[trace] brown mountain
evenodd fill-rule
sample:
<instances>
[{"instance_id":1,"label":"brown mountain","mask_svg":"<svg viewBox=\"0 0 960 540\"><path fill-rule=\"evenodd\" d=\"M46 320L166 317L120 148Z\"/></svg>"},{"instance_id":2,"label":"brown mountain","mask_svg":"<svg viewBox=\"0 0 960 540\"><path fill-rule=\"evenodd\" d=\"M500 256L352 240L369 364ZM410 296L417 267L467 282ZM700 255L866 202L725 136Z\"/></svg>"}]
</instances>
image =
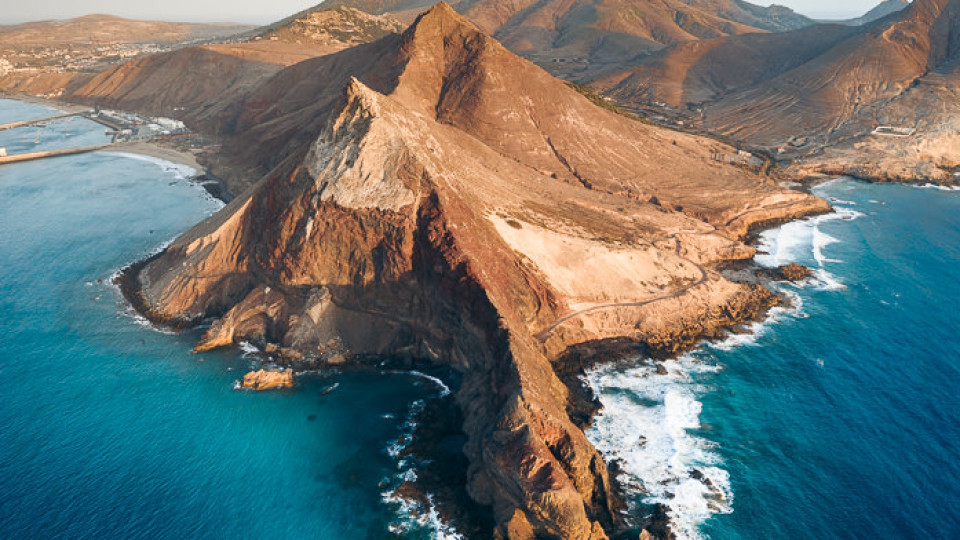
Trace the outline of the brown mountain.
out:
<instances>
[{"instance_id":1,"label":"brown mountain","mask_svg":"<svg viewBox=\"0 0 960 540\"><path fill-rule=\"evenodd\" d=\"M768 6L761 6L740 0L682 0L687 4L697 8L705 12L714 14L719 17L757 28L773 32L780 32L798 29L814 24L814 21L784 6L775 4ZM891 2L902 0L887 0Z\"/></svg>"},{"instance_id":2,"label":"brown mountain","mask_svg":"<svg viewBox=\"0 0 960 540\"><path fill-rule=\"evenodd\" d=\"M68 98L109 107L142 111L165 116L180 116L199 125L207 125L210 131L218 132L222 129L218 123L227 122L221 112L285 67L313 58L377 40L400 31L400 24L391 18L374 16L351 8L338 8L331 10L307 10L268 26L257 29L229 42L186 48L166 53L148 56L107 69L78 87L69 89Z\"/></svg>"},{"instance_id":3,"label":"brown mountain","mask_svg":"<svg viewBox=\"0 0 960 540\"><path fill-rule=\"evenodd\" d=\"M329 8L324 3L267 26L254 30L254 38L303 44L308 43L323 45L333 50L340 50L352 46L370 42L392 33L400 33L405 27L400 22L388 16L377 16L351 7L337 7Z\"/></svg>"},{"instance_id":4,"label":"brown mountain","mask_svg":"<svg viewBox=\"0 0 960 540\"><path fill-rule=\"evenodd\" d=\"M32 22L15 25L0 26L0 46L15 45L22 47L45 47L55 45L78 45L100 43L164 43L229 36L250 29L250 26L234 24L198 24L132 20L114 16L97 14L61 21L55 20Z\"/></svg>"},{"instance_id":5,"label":"brown mountain","mask_svg":"<svg viewBox=\"0 0 960 540\"><path fill-rule=\"evenodd\" d=\"M180 326L215 319L197 349L208 349L247 340L278 351L281 363L317 367L383 357L433 362L456 372L455 397L467 439L463 450L470 464L463 481L475 502L493 508L497 538L605 538L623 529L623 516L605 463L569 415L585 406L558 375L578 373L579 359L623 342L665 353L764 311L774 298L759 287L731 282L715 269L719 262L751 258L753 250L740 242L752 225L827 210L827 204L711 158L734 150L713 141L650 126L602 108L531 63L516 56L442 3L416 20L405 33L290 66L198 123L221 126L226 154L268 173L242 196L174 242L164 253L127 271L124 291L152 320ZM150 75L117 72L101 81Z\"/></svg>"},{"instance_id":6,"label":"brown mountain","mask_svg":"<svg viewBox=\"0 0 960 540\"><path fill-rule=\"evenodd\" d=\"M938 112L936 95L949 95L949 86L956 83L956 67L960 45L960 3L956 0L918 0L899 13L863 27L820 25L778 35L732 37L673 48L648 59L631 71L599 81L597 85L624 103L656 98L677 106L702 102L705 109L704 125L709 129L761 146L787 145L799 154L819 153L823 148L864 143L874 147L873 128L895 119L898 126L912 129L937 118L953 123ZM956 158L938 150L923 160L934 169L912 159L905 169L920 167L943 179ZM914 100L925 102L929 105L912 111L899 104ZM912 139L918 146L930 146L923 142L929 131L921 131ZM943 104L948 112L952 108L949 101ZM939 142L932 146L948 148ZM917 176L928 179L928 172Z\"/></svg>"},{"instance_id":7,"label":"brown mountain","mask_svg":"<svg viewBox=\"0 0 960 540\"><path fill-rule=\"evenodd\" d=\"M137 56L233 35L246 30L251 27L232 24L194 24L130 20L107 15L91 15L63 21L42 21L0 27L0 91L59 96L65 89L74 89L89 79L91 75L111 65Z\"/></svg>"},{"instance_id":8,"label":"brown mountain","mask_svg":"<svg viewBox=\"0 0 960 540\"><path fill-rule=\"evenodd\" d=\"M586 80L623 65L638 55L679 43L729 35L795 28L807 24L808 20L783 8L764 8L737 0L550 0L542 2L523 0L462 0L453 4L455 9L486 32L494 36L512 51L536 62L556 75L572 80ZM336 5L347 5L374 13L391 13L406 21L430 4L428 0L382 1L378 0L338 0Z\"/></svg>"}]
</instances>

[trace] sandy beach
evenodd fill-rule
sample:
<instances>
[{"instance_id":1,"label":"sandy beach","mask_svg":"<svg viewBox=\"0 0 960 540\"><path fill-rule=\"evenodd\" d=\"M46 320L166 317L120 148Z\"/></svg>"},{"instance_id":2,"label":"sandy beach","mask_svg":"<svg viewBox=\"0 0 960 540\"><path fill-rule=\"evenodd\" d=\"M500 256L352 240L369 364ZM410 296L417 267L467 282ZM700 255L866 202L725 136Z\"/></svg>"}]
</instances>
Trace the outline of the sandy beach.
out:
<instances>
[{"instance_id":1,"label":"sandy beach","mask_svg":"<svg viewBox=\"0 0 960 540\"><path fill-rule=\"evenodd\" d=\"M139 154L189 166L196 171L196 175L200 175L205 173L204 167L200 165L192 153L161 145L160 143L146 142L138 142L119 145L116 150L119 151Z\"/></svg>"}]
</instances>

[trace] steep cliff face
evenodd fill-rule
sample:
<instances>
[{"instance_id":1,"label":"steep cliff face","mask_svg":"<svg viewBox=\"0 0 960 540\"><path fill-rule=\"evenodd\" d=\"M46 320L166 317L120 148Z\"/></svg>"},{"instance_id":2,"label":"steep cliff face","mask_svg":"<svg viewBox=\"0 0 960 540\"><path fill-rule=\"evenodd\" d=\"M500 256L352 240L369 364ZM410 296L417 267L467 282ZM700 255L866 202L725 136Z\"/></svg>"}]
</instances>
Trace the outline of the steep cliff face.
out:
<instances>
[{"instance_id":1,"label":"steep cliff face","mask_svg":"<svg viewBox=\"0 0 960 540\"><path fill-rule=\"evenodd\" d=\"M403 35L288 68L243 99L237 110L234 145L251 142L284 152L267 175L245 194L174 242L163 254L129 271L125 290L151 319L180 326L213 319L197 349L230 345L241 340L277 345L284 362L322 365L375 354L424 359L446 365L462 375L455 397L464 419L469 493L477 502L493 507L500 538L605 538L624 526L605 463L566 413L574 400L556 373L569 346L618 338L663 349L758 313L771 299L756 289L727 281L711 267L719 261L750 258L753 250L737 241L752 224L827 210L823 200L779 188L741 170L710 161L716 142L652 128L602 109L531 64L515 56L442 3L423 15Z\"/></svg>"}]
</instances>

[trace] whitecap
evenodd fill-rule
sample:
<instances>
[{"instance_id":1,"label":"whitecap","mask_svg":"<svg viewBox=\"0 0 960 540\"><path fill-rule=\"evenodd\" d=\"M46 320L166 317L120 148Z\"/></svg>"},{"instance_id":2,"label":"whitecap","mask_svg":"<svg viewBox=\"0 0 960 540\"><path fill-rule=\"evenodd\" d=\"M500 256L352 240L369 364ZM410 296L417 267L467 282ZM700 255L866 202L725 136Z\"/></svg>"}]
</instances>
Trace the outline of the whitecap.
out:
<instances>
[{"instance_id":1,"label":"whitecap","mask_svg":"<svg viewBox=\"0 0 960 540\"><path fill-rule=\"evenodd\" d=\"M247 341L241 341L236 345L241 351L241 356L245 358L255 355L260 354L260 349L253 344Z\"/></svg>"},{"instance_id":2,"label":"whitecap","mask_svg":"<svg viewBox=\"0 0 960 540\"><path fill-rule=\"evenodd\" d=\"M756 263L763 267L774 268L802 259L805 253L812 242L813 230L815 223L812 218L786 223L780 227L762 232L759 236L758 253L755 259Z\"/></svg>"},{"instance_id":3,"label":"whitecap","mask_svg":"<svg viewBox=\"0 0 960 540\"><path fill-rule=\"evenodd\" d=\"M160 158L131 152L102 151L101 154L110 155L152 163L163 169L164 171L172 173L177 179L189 179L197 175L197 170L189 165L174 162Z\"/></svg>"},{"instance_id":4,"label":"whitecap","mask_svg":"<svg viewBox=\"0 0 960 540\"><path fill-rule=\"evenodd\" d=\"M413 370L406 373L408 373L416 377L422 378L432 382L440 389L439 397L444 397L451 394L451 389L440 379L436 377L420 372L420 371Z\"/></svg>"},{"instance_id":5,"label":"whitecap","mask_svg":"<svg viewBox=\"0 0 960 540\"><path fill-rule=\"evenodd\" d=\"M696 398L705 391L690 375L717 372L720 368L689 355L679 359L662 362L667 375L658 375L654 366L644 363L625 369L615 366L603 366L590 371L586 376L587 382L602 402L603 408L586 435L606 459L619 461L621 473L618 479L625 487L643 495L642 502L648 504L660 503L666 505L673 529L679 539L700 539L699 526L714 514L732 512L733 495L728 472L724 470L715 443L690 432L700 427L701 403Z\"/></svg>"},{"instance_id":6,"label":"whitecap","mask_svg":"<svg viewBox=\"0 0 960 540\"><path fill-rule=\"evenodd\" d=\"M390 532L399 536L405 536L413 532L425 532L430 534L431 538L446 540L462 540L463 536L458 533L453 526L440 518L432 494L426 493L426 502L401 496L397 490L402 484L415 482L418 478L417 467L426 464L411 456L401 457L402 452L411 444L417 424L415 420L424 409L427 403L423 400L415 400L410 406L397 438L390 442L385 449L388 455L396 460L397 472L389 478L385 478L381 484L388 488L381 492L381 501L393 507L395 518L387 527ZM413 372L427 377L432 378L421 373Z\"/></svg>"},{"instance_id":7,"label":"whitecap","mask_svg":"<svg viewBox=\"0 0 960 540\"><path fill-rule=\"evenodd\" d=\"M946 186L938 184L930 183L915 186L922 189L933 189L943 191L960 191L960 186Z\"/></svg>"},{"instance_id":8,"label":"whitecap","mask_svg":"<svg viewBox=\"0 0 960 540\"><path fill-rule=\"evenodd\" d=\"M827 263L841 263L841 260L829 258L824 253L824 249L831 245L839 243L839 239L823 232L821 226L826 222L838 220L853 221L866 215L850 208L837 207L832 213L790 222L778 228L765 231L759 235L758 254L754 259L758 265L769 268L774 268L796 262L803 262L810 259L817 265L812 282L824 290L839 290L845 288L844 284L826 269Z\"/></svg>"},{"instance_id":9,"label":"whitecap","mask_svg":"<svg viewBox=\"0 0 960 540\"><path fill-rule=\"evenodd\" d=\"M190 180L197 176L198 172L196 169L188 165L141 154L125 152L103 151L102 154L111 155L151 163L158 166L166 172L171 173L176 180ZM189 184L202 192L202 196L207 203L211 206L211 213L217 211L225 206L224 202L211 195L201 183L195 182L189 182Z\"/></svg>"},{"instance_id":10,"label":"whitecap","mask_svg":"<svg viewBox=\"0 0 960 540\"><path fill-rule=\"evenodd\" d=\"M838 204L851 206L855 206L858 204L857 203L853 201L849 201L841 199L834 197L832 197L829 199L832 204Z\"/></svg>"}]
</instances>

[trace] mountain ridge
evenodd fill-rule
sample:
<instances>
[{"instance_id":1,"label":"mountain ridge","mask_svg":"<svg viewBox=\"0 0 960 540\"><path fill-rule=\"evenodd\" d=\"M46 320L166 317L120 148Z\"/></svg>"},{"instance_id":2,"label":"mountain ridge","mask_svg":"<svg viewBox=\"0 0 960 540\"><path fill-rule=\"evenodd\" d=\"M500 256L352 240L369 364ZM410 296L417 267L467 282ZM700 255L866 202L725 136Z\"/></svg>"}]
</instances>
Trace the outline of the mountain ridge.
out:
<instances>
[{"instance_id":1,"label":"mountain ridge","mask_svg":"<svg viewBox=\"0 0 960 540\"><path fill-rule=\"evenodd\" d=\"M247 341L277 347L280 363L316 368L383 355L402 360L425 359L457 371L460 385L451 383L462 415L469 464L463 481L473 501L492 508L499 538L606 538L624 529L617 493L604 461L569 416L578 400L557 374L570 347L622 339L653 350L672 350L762 312L775 300L767 291L725 279L711 266L721 261L749 259L754 251L739 241L756 224L828 210L823 200L781 188L743 170L711 160L714 151L731 151L715 142L646 125L602 109L534 65L518 57L442 3L435 6L403 34L290 66L222 111L234 116L225 151L255 147L265 154L256 166L268 174L215 216L191 229L156 257L126 271L123 291L152 320L178 326L213 319L197 348L201 350ZM565 314L574 314L573 324L553 325ZM598 280L597 264L608 269Z\"/></svg>"},{"instance_id":2,"label":"mountain ridge","mask_svg":"<svg viewBox=\"0 0 960 540\"><path fill-rule=\"evenodd\" d=\"M903 96L929 90L928 95L949 96L950 67L957 62L960 3L948 0L917 0L901 11L860 27L837 25L819 25L781 34L728 37L673 48L645 59L632 69L595 82L597 88L624 104L634 104L657 99L679 108L702 109L702 117L698 119L703 128L753 146L784 151L787 158L801 159L791 170L808 174L817 170L852 173L865 178L948 182L957 162L949 150L949 127L957 125L954 113L940 109L935 100L919 98L926 106L912 111L896 106ZM883 154L894 149L893 142L871 134L878 127L894 121L905 130L925 126L924 130L899 141L911 144L910 156L904 155L902 163ZM860 167L852 163L859 147L875 164ZM823 160L820 152L844 154Z\"/></svg>"}]
</instances>

